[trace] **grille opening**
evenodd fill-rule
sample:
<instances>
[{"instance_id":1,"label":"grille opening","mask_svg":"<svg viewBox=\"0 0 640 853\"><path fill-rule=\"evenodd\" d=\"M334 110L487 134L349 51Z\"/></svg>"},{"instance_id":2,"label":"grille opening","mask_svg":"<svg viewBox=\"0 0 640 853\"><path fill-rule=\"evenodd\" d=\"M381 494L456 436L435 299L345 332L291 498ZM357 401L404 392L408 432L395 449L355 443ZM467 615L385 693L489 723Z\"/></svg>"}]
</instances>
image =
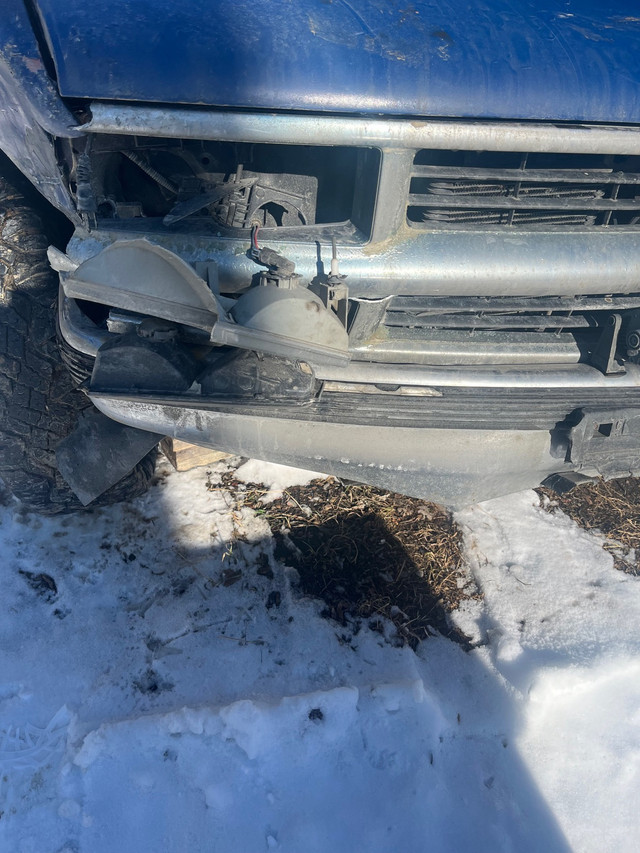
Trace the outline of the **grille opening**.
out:
<instances>
[{"instance_id":1,"label":"grille opening","mask_svg":"<svg viewBox=\"0 0 640 853\"><path fill-rule=\"evenodd\" d=\"M378 151L347 146L278 145L131 137L110 135L95 138L92 151L92 171L100 213L111 219L162 218L173 212L178 204L193 201L193 210L179 220L193 227L209 224L210 228L247 231L256 220L265 228L312 229L322 225L350 224L369 236L374 202L368 187L376 185L379 162ZM223 196L198 208L197 201L221 190Z\"/></svg>"},{"instance_id":2,"label":"grille opening","mask_svg":"<svg viewBox=\"0 0 640 853\"><path fill-rule=\"evenodd\" d=\"M634 226L640 224L640 157L602 154L595 155L505 152L437 151L424 149L415 154L407 210L408 223L414 227L485 227L489 226L562 228L605 226Z\"/></svg>"},{"instance_id":3,"label":"grille opening","mask_svg":"<svg viewBox=\"0 0 640 853\"><path fill-rule=\"evenodd\" d=\"M499 225L515 227L519 225L580 226L591 226L596 225L596 215L587 211L567 213L560 210L550 210L543 212L533 212L490 210L478 210L468 209L463 211L451 210L426 210L421 206L410 206L407 210L407 214L410 224L428 226L432 224L453 225ZM618 224L614 222L608 224ZM628 224L637 224L633 222Z\"/></svg>"},{"instance_id":4,"label":"grille opening","mask_svg":"<svg viewBox=\"0 0 640 853\"><path fill-rule=\"evenodd\" d=\"M585 154L530 152L474 151L450 151L435 149L421 149L415 154L414 165L436 165L456 167L501 168L519 169L524 158L528 169L564 169L587 170L605 169L611 171L640 171L640 155Z\"/></svg>"},{"instance_id":5,"label":"grille opening","mask_svg":"<svg viewBox=\"0 0 640 853\"><path fill-rule=\"evenodd\" d=\"M411 350L417 353L422 342L434 358L447 357L447 363L455 363L456 354L472 364L474 358L484 363L505 362L514 357L521 362L534 363L537 359L548 363L565 361L591 363L600 346L604 330L610 327L613 312L622 316L623 332L618 341L617 359L626 360L630 344L624 330L630 328L640 305L640 293L548 297L500 296L496 297L466 296L397 295L387 303L381 328L369 342L371 348L384 343L385 351L391 351L394 344L399 352Z\"/></svg>"}]
</instances>

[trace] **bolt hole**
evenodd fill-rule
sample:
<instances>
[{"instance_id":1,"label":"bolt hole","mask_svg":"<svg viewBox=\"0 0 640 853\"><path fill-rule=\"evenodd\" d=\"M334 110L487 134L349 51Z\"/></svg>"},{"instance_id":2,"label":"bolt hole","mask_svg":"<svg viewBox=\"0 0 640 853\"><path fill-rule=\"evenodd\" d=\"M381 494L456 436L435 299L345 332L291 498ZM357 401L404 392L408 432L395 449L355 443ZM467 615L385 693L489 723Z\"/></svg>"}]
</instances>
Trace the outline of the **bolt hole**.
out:
<instances>
[{"instance_id":1,"label":"bolt hole","mask_svg":"<svg viewBox=\"0 0 640 853\"><path fill-rule=\"evenodd\" d=\"M640 335L637 331L633 331L627 334L627 344L628 348L636 350L640 348Z\"/></svg>"}]
</instances>

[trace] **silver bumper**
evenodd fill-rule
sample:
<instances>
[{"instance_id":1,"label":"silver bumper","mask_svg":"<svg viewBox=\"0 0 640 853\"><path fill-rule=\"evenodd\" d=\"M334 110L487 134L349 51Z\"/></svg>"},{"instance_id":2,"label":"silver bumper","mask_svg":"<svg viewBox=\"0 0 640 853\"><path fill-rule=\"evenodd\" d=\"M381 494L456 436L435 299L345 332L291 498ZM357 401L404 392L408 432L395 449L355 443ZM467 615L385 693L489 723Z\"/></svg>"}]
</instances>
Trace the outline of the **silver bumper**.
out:
<instances>
[{"instance_id":1,"label":"silver bumper","mask_svg":"<svg viewBox=\"0 0 640 853\"><path fill-rule=\"evenodd\" d=\"M221 412L202 407L196 403L191 407L183 401L153 400L141 397L92 393L91 398L96 407L109 417L124 424L164 434L192 443L250 457L313 470L373 485L451 506L461 506L538 485L547 475L571 469L552 450L550 432L545 430L432 429L392 427L342 423L327 423Z\"/></svg>"}]
</instances>

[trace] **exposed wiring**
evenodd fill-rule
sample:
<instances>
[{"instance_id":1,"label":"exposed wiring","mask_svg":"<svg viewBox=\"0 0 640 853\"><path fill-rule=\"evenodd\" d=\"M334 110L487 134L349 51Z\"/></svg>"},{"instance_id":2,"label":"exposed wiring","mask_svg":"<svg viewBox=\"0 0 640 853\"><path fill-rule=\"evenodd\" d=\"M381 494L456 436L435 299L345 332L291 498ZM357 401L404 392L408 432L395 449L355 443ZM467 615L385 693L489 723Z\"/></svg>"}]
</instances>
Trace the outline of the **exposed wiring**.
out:
<instances>
[{"instance_id":1,"label":"exposed wiring","mask_svg":"<svg viewBox=\"0 0 640 853\"><path fill-rule=\"evenodd\" d=\"M259 248L258 241L257 237L260 226L254 223L251 230L251 238L252 248L254 252L259 252Z\"/></svg>"}]
</instances>

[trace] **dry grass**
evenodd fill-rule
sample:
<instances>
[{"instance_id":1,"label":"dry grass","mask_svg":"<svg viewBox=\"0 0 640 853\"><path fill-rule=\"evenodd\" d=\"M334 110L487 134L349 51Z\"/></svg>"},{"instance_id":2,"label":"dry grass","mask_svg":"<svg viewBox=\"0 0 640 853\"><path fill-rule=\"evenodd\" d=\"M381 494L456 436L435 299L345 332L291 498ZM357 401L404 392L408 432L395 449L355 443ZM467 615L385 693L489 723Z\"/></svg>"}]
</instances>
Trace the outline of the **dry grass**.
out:
<instances>
[{"instance_id":1,"label":"dry grass","mask_svg":"<svg viewBox=\"0 0 640 853\"><path fill-rule=\"evenodd\" d=\"M336 479L318 480L307 486L291 488L280 498L264 505L261 499L267 492L258 486L241 487L230 475L225 485L234 488L238 500L266 517L277 542L277 557L298 571L303 593L325 602L324 615L349 628L342 636L346 643L363 620L394 643L415 646L435 630L467 646L468 639L448 623L447 615L465 599L479 595L462 569L461 536L449 513L440 506L367 486L342 483ZM387 637L388 625L387 619L394 624L396 633Z\"/></svg>"},{"instance_id":2,"label":"dry grass","mask_svg":"<svg viewBox=\"0 0 640 853\"><path fill-rule=\"evenodd\" d=\"M605 538L604 547L612 554L616 568L635 575L640 575L640 478L626 478L607 481L601 480L594 483L579 486L560 496L541 488L539 492L549 499L542 504L551 512L559 508L584 529L599 533Z\"/></svg>"}]
</instances>

